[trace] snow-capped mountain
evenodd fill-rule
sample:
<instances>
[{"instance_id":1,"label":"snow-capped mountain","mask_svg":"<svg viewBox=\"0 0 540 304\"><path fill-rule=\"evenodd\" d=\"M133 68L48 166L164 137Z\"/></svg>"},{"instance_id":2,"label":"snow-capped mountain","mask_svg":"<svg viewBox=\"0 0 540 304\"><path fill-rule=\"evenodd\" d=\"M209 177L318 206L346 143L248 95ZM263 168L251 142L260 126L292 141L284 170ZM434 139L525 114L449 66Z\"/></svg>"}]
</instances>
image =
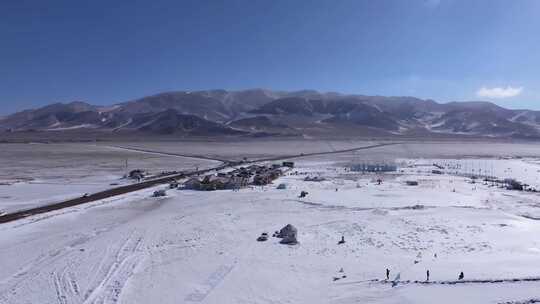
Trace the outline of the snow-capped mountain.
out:
<instances>
[{"instance_id":1,"label":"snow-capped mountain","mask_svg":"<svg viewBox=\"0 0 540 304\"><path fill-rule=\"evenodd\" d=\"M442 103L410 97L393 97L335 94L309 90L289 92L254 89L240 91L213 90L189 92L185 91L167 92L109 106L96 106L82 102L58 103L31 110L27 110L0 118L0 128L12 132L33 130L50 131L89 130L107 132L143 132L164 135L207 136L240 135L332 136L332 134L350 136L371 134L393 136L438 135L534 138L540 137L540 112L528 110L509 110L488 102L460 102Z\"/></svg>"}]
</instances>

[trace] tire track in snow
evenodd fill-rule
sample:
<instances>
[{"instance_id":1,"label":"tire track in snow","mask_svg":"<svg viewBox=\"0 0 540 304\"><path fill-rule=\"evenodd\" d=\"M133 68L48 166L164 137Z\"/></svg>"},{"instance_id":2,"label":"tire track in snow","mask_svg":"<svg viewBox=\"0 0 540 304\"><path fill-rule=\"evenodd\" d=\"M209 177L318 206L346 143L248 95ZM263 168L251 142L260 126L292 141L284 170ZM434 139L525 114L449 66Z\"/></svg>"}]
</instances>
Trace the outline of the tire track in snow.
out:
<instances>
[{"instance_id":1,"label":"tire track in snow","mask_svg":"<svg viewBox=\"0 0 540 304\"><path fill-rule=\"evenodd\" d=\"M0 302L6 302L10 299L15 302L21 289L27 288L28 282L36 282L45 281L50 282L50 285L59 303L65 303L71 297L79 297L80 289L74 275L70 262L77 261L76 257L79 253L76 247L84 244L97 235L95 234L82 234L65 242L61 248L51 251L46 254L42 254L33 260L19 268L17 272L10 276L0 281ZM54 268L60 265L65 265L60 269Z\"/></svg>"},{"instance_id":2,"label":"tire track in snow","mask_svg":"<svg viewBox=\"0 0 540 304\"><path fill-rule=\"evenodd\" d=\"M9 302L8 299L18 299L17 293L29 282L40 281L43 276L47 277L47 273L49 277L53 275L53 285L56 284L56 280L52 272L47 272L47 268L59 261L66 259L76 251L66 246L64 249L57 250L46 255L42 255L33 261L22 267L21 270L9 278L5 280L0 285L5 285L0 287L0 298L1 302Z\"/></svg>"},{"instance_id":3,"label":"tire track in snow","mask_svg":"<svg viewBox=\"0 0 540 304\"><path fill-rule=\"evenodd\" d=\"M419 205L413 205L397 207L350 207L342 205L336 205L313 202L295 199L284 199L284 201L288 201L295 202L311 207L315 208L333 210L339 210L362 211L385 210L393 211L408 210L419 210L441 208L437 206Z\"/></svg>"},{"instance_id":4,"label":"tire track in snow","mask_svg":"<svg viewBox=\"0 0 540 304\"><path fill-rule=\"evenodd\" d=\"M236 265L236 261L231 265L222 265L211 274L202 285L201 288L190 294L185 298L186 301L195 302L201 302L214 290L233 269Z\"/></svg>"},{"instance_id":5,"label":"tire track in snow","mask_svg":"<svg viewBox=\"0 0 540 304\"><path fill-rule=\"evenodd\" d=\"M51 276L52 276L56 294L57 300L58 298L58 303L65 304L67 304L67 297L64 284L62 284L62 275L58 273L52 272L51 271Z\"/></svg>"},{"instance_id":6,"label":"tire track in snow","mask_svg":"<svg viewBox=\"0 0 540 304\"><path fill-rule=\"evenodd\" d=\"M68 273L67 271L67 276L69 284L71 290L74 295L79 296L80 294L80 289L77 282L75 275L73 272L69 271Z\"/></svg>"},{"instance_id":7,"label":"tire track in snow","mask_svg":"<svg viewBox=\"0 0 540 304\"><path fill-rule=\"evenodd\" d=\"M78 284L72 271L70 266L66 266L60 272L52 271L51 275L55 289L56 295L59 303L63 304L67 304L69 300L77 299L76 302L80 302L78 297L80 297Z\"/></svg>"},{"instance_id":8,"label":"tire track in snow","mask_svg":"<svg viewBox=\"0 0 540 304\"><path fill-rule=\"evenodd\" d=\"M140 262L142 242L143 241L142 236L134 236L134 231L124 242L114 256L114 260L99 283L86 294L84 303L115 303L119 301L121 293L128 279L132 276L135 269Z\"/></svg>"},{"instance_id":9,"label":"tire track in snow","mask_svg":"<svg viewBox=\"0 0 540 304\"><path fill-rule=\"evenodd\" d=\"M307 206L313 208L317 208L325 210L337 210L360 211L365 211L384 210L391 211L414 210L421 210L441 208L473 209L474 210L490 210L490 208L479 207L473 206L468 206L452 205L446 206L426 205L420 204L404 206L396 207L351 207L343 205L335 205L295 199L284 199L284 201L296 202Z\"/></svg>"}]
</instances>

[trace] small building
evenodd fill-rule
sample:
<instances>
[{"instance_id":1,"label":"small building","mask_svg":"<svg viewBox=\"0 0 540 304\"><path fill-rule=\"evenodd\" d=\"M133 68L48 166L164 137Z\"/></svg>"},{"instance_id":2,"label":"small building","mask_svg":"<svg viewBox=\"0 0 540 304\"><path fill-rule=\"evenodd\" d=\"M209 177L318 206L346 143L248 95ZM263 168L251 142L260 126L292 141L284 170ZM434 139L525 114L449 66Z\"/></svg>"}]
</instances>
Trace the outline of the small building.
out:
<instances>
[{"instance_id":1,"label":"small building","mask_svg":"<svg viewBox=\"0 0 540 304\"><path fill-rule=\"evenodd\" d=\"M143 179L145 176L145 172L143 170L139 169L135 169L135 170L130 171L128 175L129 178L139 180Z\"/></svg>"},{"instance_id":2,"label":"small building","mask_svg":"<svg viewBox=\"0 0 540 304\"><path fill-rule=\"evenodd\" d=\"M224 186L225 186L225 189L239 189L245 187L249 184L249 178L240 176L233 176L229 177Z\"/></svg>"},{"instance_id":3,"label":"small building","mask_svg":"<svg viewBox=\"0 0 540 304\"><path fill-rule=\"evenodd\" d=\"M253 183L255 185L266 185L271 182L271 180L268 175L262 174L258 174L254 176Z\"/></svg>"},{"instance_id":4,"label":"small building","mask_svg":"<svg viewBox=\"0 0 540 304\"><path fill-rule=\"evenodd\" d=\"M184 189L199 190L200 190L200 187L201 183L199 179L194 177L193 177L189 179L183 184Z\"/></svg>"},{"instance_id":5,"label":"small building","mask_svg":"<svg viewBox=\"0 0 540 304\"><path fill-rule=\"evenodd\" d=\"M212 175L208 175L203 178L200 185L202 191L203 190L209 191L216 190L221 190L226 189L226 186L225 186L228 182L228 178L224 177L216 176Z\"/></svg>"},{"instance_id":6,"label":"small building","mask_svg":"<svg viewBox=\"0 0 540 304\"><path fill-rule=\"evenodd\" d=\"M506 188L509 190L517 190L522 191L524 187L523 188L523 184L514 179L505 179L504 182L506 184Z\"/></svg>"},{"instance_id":7,"label":"small building","mask_svg":"<svg viewBox=\"0 0 540 304\"><path fill-rule=\"evenodd\" d=\"M253 179L253 184L256 185L266 185L270 183L274 180L276 179L284 173L279 169L268 169L266 170L262 169L256 171L256 174Z\"/></svg>"},{"instance_id":8,"label":"small building","mask_svg":"<svg viewBox=\"0 0 540 304\"><path fill-rule=\"evenodd\" d=\"M282 161L282 166L285 167L294 168L295 164L294 162L290 161L284 161L283 163Z\"/></svg>"}]
</instances>

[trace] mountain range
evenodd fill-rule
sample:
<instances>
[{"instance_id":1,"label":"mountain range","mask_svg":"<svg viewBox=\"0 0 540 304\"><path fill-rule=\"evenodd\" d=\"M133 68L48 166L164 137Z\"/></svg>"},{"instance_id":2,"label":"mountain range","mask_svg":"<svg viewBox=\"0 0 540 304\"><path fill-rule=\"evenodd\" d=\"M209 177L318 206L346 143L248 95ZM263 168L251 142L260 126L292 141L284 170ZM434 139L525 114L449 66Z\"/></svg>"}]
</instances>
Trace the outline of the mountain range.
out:
<instances>
[{"instance_id":1,"label":"mountain range","mask_svg":"<svg viewBox=\"0 0 540 304\"><path fill-rule=\"evenodd\" d=\"M234 136L290 136L315 137L394 136L398 137L449 136L465 136L505 138L540 138L540 111L506 109L489 102L476 101L443 103L411 97L395 97L351 95L330 92L325 93L309 90L290 92L252 89L239 91L216 90L167 92L109 106L99 106L77 101L69 103L57 103L12 114L0 119L0 130L11 133L32 131L37 132L101 132L109 134L135 133L179 137Z\"/></svg>"}]
</instances>

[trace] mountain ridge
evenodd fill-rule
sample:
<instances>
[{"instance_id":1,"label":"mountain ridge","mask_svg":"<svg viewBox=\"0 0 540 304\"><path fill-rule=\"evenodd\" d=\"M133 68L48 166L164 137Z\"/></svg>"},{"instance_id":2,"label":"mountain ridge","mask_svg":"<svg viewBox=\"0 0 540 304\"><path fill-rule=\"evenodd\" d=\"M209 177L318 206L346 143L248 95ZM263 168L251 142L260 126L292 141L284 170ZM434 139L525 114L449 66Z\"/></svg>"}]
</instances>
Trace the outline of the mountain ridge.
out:
<instances>
[{"instance_id":1,"label":"mountain ridge","mask_svg":"<svg viewBox=\"0 0 540 304\"><path fill-rule=\"evenodd\" d=\"M387 134L393 136L413 136L417 134L444 134L460 136L473 136L503 138L540 138L540 111L507 109L487 101L474 101L439 103L433 100L406 96L373 96L309 90L291 91L275 91L263 89L254 89L235 91L217 89L197 91L174 91L164 92L106 106L99 106L80 101L65 103L54 103L40 108L25 110L0 118L0 129L9 132L32 131L53 132L75 130L82 132L89 130L103 132L139 132L175 136L246 136L259 135L277 136L281 135L311 137L335 134L353 137L365 133Z\"/></svg>"}]
</instances>

